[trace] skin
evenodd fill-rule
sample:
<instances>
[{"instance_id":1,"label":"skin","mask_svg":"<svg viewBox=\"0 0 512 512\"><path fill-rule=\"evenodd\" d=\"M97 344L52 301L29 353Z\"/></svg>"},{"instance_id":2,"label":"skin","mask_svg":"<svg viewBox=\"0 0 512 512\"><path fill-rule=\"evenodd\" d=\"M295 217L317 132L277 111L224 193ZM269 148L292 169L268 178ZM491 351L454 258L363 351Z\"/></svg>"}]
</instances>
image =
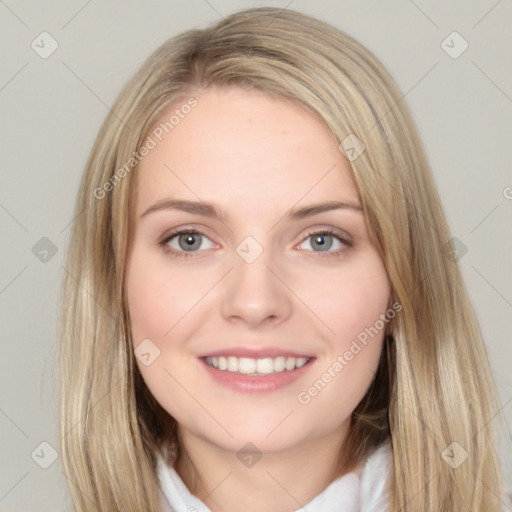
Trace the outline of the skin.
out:
<instances>
[{"instance_id":1,"label":"skin","mask_svg":"<svg viewBox=\"0 0 512 512\"><path fill-rule=\"evenodd\" d=\"M308 503L336 477L337 454L348 431L351 414L367 390L378 365L385 330L381 331L307 404L299 403L297 394L308 389L348 348L360 332L374 324L387 309L391 291L384 266L369 237L363 211L344 207L297 219L284 217L290 209L333 201L361 204L349 170L349 164L325 126L302 108L257 92L233 88L210 88L196 95L198 105L147 155L139 168L133 243L128 256L126 283L134 346L149 338L161 353L148 367L137 361L147 386L165 410L177 420L185 455L175 467L189 489L214 511L254 510L293 511ZM283 389L265 393L241 393L214 382L198 355L239 345L276 347L315 356L303 376ZM225 214L222 219L166 208L140 216L155 203L169 198L212 203ZM160 243L174 228L197 229L206 236L197 251L170 253ZM235 250L248 235L256 239L264 251L253 263L246 263ZM351 247L333 237L330 250L320 251L309 234L327 229L351 243ZM249 441L263 454L256 464L249 468L235 455ZM166 244L177 251L181 250L177 236Z\"/></svg>"}]
</instances>

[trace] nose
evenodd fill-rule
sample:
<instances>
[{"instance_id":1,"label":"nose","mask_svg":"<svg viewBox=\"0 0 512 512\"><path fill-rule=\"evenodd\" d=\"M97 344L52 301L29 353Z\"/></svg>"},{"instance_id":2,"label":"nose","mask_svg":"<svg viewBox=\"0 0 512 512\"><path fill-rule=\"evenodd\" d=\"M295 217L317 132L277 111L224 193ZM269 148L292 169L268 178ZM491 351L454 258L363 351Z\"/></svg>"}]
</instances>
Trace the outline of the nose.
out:
<instances>
[{"instance_id":1,"label":"nose","mask_svg":"<svg viewBox=\"0 0 512 512\"><path fill-rule=\"evenodd\" d=\"M250 264L240 258L235 262L235 266L226 279L222 300L222 316L231 323L245 324L249 328L254 329L263 325L277 325L289 318L292 312L292 299L290 290L283 284L283 280L277 277L278 273L273 267L275 267L264 254Z\"/></svg>"}]
</instances>

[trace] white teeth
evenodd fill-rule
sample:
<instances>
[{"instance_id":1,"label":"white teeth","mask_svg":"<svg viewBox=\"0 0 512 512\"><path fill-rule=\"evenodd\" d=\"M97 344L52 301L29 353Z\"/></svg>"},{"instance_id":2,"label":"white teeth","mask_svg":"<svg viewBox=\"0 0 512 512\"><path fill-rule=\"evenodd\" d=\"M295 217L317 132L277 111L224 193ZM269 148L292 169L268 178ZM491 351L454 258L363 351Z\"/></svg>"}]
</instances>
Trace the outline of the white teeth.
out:
<instances>
[{"instance_id":1,"label":"white teeth","mask_svg":"<svg viewBox=\"0 0 512 512\"><path fill-rule=\"evenodd\" d=\"M284 371L290 371L304 366L311 358L303 357L297 358L280 356L273 358L268 357L266 358L256 359L241 357L230 356L226 357L221 356L219 357L205 357L206 364L219 370L249 375L251 374L262 375L268 375L274 373L280 373Z\"/></svg>"},{"instance_id":2,"label":"white teeth","mask_svg":"<svg viewBox=\"0 0 512 512\"><path fill-rule=\"evenodd\" d=\"M288 370L289 371L294 369L295 367L296 362L295 358L288 357L286 361L286 370Z\"/></svg>"},{"instance_id":3,"label":"white teeth","mask_svg":"<svg viewBox=\"0 0 512 512\"><path fill-rule=\"evenodd\" d=\"M256 372L256 360L248 358L238 358L238 372L244 374L251 374Z\"/></svg>"},{"instance_id":4,"label":"white teeth","mask_svg":"<svg viewBox=\"0 0 512 512\"><path fill-rule=\"evenodd\" d=\"M274 371L277 372L281 372L285 370L286 366L286 358L282 356L275 358L273 363L274 365Z\"/></svg>"},{"instance_id":5,"label":"white teeth","mask_svg":"<svg viewBox=\"0 0 512 512\"><path fill-rule=\"evenodd\" d=\"M237 372L238 370L238 358L231 356L227 358L227 367L228 371L233 372Z\"/></svg>"},{"instance_id":6,"label":"white teeth","mask_svg":"<svg viewBox=\"0 0 512 512\"><path fill-rule=\"evenodd\" d=\"M258 373L267 375L273 373L274 370L273 361L271 358L267 358L263 359L258 359L257 362L256 368Z\"/></svg>"},{"instance_id":7,"label":"white teeth","mask_svg":"<svg viewBox=\"0 0 512 512\"><path fill-rule=\"evenodd\" d=\"M303 358L298 358L296 363L296 367L300 368L306 364L308 360L308 358L301 357Z\"/></svg>"}]
</instances>

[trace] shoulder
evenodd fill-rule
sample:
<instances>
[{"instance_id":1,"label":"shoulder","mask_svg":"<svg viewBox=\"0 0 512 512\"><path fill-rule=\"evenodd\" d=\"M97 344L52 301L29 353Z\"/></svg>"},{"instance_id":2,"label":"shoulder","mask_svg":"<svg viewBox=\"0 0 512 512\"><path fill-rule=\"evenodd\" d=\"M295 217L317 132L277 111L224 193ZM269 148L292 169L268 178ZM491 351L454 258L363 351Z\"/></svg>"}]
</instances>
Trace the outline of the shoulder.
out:
<instances>
[{"instance_id":1,"label":"shoulder","mask_svg":"<svg viewBox=\"0 0 512 512\"><path fill-rule=\"evenodd\" d=\"M161 456L158 460L157 469L160 485L160 512L210 512L208 508L195 496L191 494L173 467L168 465Z\"/></svg>"},{"instance_id":2,"label":"shoulder","mask_svg":"<svg viewBox=\"0 0 512 512\"><path fill-rule=\"evenodd\" d=\"M368 458L361 470L360 477L360 488L361 512L384 512L388 510L390 494L389 493L389 481L391 473L392 463L392 456L391 445L388 441L375 450Z\"/></svg>"}]
</instances>

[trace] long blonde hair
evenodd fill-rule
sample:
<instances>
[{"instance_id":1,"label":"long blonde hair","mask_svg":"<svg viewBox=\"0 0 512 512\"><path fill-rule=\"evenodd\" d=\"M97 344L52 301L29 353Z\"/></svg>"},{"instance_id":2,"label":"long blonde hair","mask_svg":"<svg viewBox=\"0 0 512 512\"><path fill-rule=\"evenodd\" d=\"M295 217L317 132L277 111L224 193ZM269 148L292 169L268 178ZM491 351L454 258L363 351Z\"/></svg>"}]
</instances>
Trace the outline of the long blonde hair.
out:
<instances>
[{"instance_id":1,"label":"long blonde hair","mask_svg":"<svg viewBox=\"0 0 512 512\"><path fill-rule=\"evenodd\" d=\"M339 142L360 140L366 148L350 165L361 198L370 234L385 263L394 300L402 304L402 311L393 320L374 383L354 413L340 468L350 468L388 438L392 445L391 510L432 512L468 510L498 511L501 482L491 423L497 403L482 337L450 246L450 237L424 152L400 92L380 63L363 46L331 26L294 11L262 8L239 12L204 30L191 30L166 42L151 56L122 91L97 136L80 185L63 281L60 336L61 416L62 460L76 511L158 511L159 491L155 462L159 450L168 447L178 454L175 421L161 408L148 391L136 366L132 349L124 280L126 257L130 244L139 152L162 114L210 85L230 85L255 89L302 106L323 121ZM464 462L457 466L447 463L456 456Z\"/></svg>"}]
</instances>

